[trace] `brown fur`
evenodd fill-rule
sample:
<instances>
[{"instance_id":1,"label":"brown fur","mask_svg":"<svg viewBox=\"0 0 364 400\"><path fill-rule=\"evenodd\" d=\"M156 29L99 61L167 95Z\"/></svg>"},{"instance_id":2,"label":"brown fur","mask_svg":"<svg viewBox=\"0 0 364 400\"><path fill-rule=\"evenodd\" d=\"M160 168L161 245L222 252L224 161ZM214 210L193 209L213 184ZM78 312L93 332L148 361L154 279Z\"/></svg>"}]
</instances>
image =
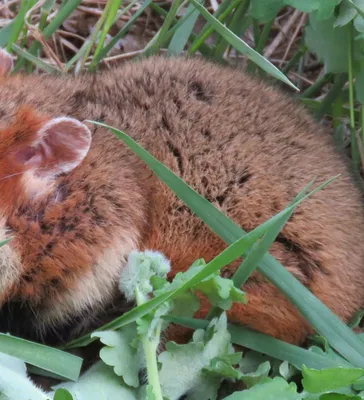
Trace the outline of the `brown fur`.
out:
<instances>
[{"instance_id":1,"label":"brown fur","mask_svg":"<svg viewBox=\"0 0 364 400\"><path fill-rule=\"evenodd\" d=\"M313 177L320 183L341 172L340 178L300 206L271 249L271 253L295 276L346 322L363 303L364 255L364 219L360 193L353 183L341 158L334 150L330 135L310 118L306 111L274 89L239 72L196 59L174 59L153 58L136 63L130 63L107 72L77 78L46 76L16 76L3 79L0 84L0 123L3 127L0 138L15 130L14 117L23 104L34 108L34 114L47 120L62 116L103 121L126 132L248 232L283 209ZM93 296L81 283L95 276L95 284L104 285L96 275L100 261L111 248L121 248L124 242L131 243L117 256L126 257L131 246L159 250L170 258L174 274L189 267L195 259L202 257L209 261L226 247L204 224L119 141L108 130L93 126L91 149L82 164L71 172L55 178L54 187L45 197L29 198L15 177L3 178L18 167L8 164L7 154L0 153L0 214L5 216L7 229L16 237L10 246L21 256L22 273L11 288L1 288L7 295L6 301L26 303L38 317L45 315L44 328L61 324L74 315L85 313L88 305L95 310L104 308L112 295L113 285L109 285L97 303L92 300ZM312 330L287 299L258 273L254 273L243 289L248 293L248 305L235 304L229 313L230 319L292 343L301 343ZM209 306L204 300L199 315L205 315ZM5 185L16 193L17 202L4 189ZM226 271L237 267L237 262Z\"/></svg>"}]
</instances>

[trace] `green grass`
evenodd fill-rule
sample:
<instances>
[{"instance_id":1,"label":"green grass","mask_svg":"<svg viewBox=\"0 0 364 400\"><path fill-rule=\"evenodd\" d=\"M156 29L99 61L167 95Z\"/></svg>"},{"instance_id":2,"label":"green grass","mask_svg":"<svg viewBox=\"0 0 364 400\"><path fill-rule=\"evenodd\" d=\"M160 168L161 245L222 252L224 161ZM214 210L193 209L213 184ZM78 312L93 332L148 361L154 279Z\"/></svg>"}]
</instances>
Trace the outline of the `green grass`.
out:
<instances>
[{"instance_id":1,"label":"green grass","mask_svg":"<svg viewBox=\"0 0 364 400\"><path fill-rule=\"evenodd\" d=\"M35 40L26 40L32 18L24 19L37 0L22 0L16 12L16 17L0 30L0 44L18 57L14 70L31 72L35 69L49 73L77 73L97 70L112 52L117 43L141 24L145 24L146 12L152 12L159 25L148 43L140 52L139 57L146 57L166 51L167 56L198 53L219 62L226 62L226 55L234 54L248 58L248 72L259 72L287 90L311 110L317 119L331 118L338 142L343 143L345 126L349 129L350 135L347 145L350 149L354 171L360 175L363 156L364 118L363 66L364 42L362 30L364 10L359 2L339 0L330 2L277 0L274 7L268 2L248 0L222 0L214 12L207 8L209 3L201 0L175 0L170 7L152 0L138 1L107 1L92 33L80 44L77 52L66 57L60 52L56 53L63 66L55 65L42 51L42 44ZM198 372L201 376L234 377L243 381L247 389L233 395L235 399L255 399L256 393L263 393L267 384L267 393L278 393L271 399L364 399L362 391L364 370L364 343L276 260L267 251L297 206L311 194L312 182L281 212L248 234L175 175L123 132L114 127L112 132L135 152L174 193L228 245L227 249L195 274L179 281L166 290L149 299L100 329L118 337L121 342L127 329L134 329L135 324L151 327L164 306L193 296L194 287L218 272L227 264L244 254L244 260L231 281L239 288L256 269L284 293L321 337L310 349L299 348L242 327L227 325L226 334L231 342L249 348L254 359L259 359L261 352L266 357L249 376L228 362L233 356L225 349ZM82 360L70 354L6 335L0 335L0 352L25 361L34 373L56 376L61 379L78 380ZM277 15L287 4L310 13L302 37L298 37L281 68L264 57L264 52L276 34ZM58 2L48 0L37 10L38 32L46 40L55 38L66 19L74 14L81 1L77 0ZM105 393L115 393L109 398L134 398L136 388L128 386L125 372L118 374L125 380L115 383L115 376L104 368L101 373L97 369L85 378L90 388L96 381L105 386ZM289 72L301 70L313 52L320 61L322 73L301 93L295 93L302 80ZM87 392L87 384L79 382L80 387L67 384L56 392L55 400L72 399L77 388L80 398L100 398L96 392ZM166 320L196 329L212 329L209 321L161 314ZM90 334L70 342L65 348L86 346L99 337ZM290 376L272 367L278 361L294 367L299 371ZM128 19L108 42L107 38L115 21L128 15ZM193 359L192 348L201 350L208 342L190 343L185 351ZM160 399L160 393L154 398L152 387L141 387L148 399ZM12 365L6 362L2 367L11 382L13 372ZM10 393L5 379L0 380L0 395ZM325 373L332 380L342 382L342 387L329 386ZM223 311L216 306L208 316L221 316ZM198 20L206 21L199 32L193 30ZM270 363L269 372L261 373L264 362ZM179 350L175 348L166 352L176 358ZM108 357L102 358L103 363L116 367ZM294 381L300 385L294 390L286 383ZM312 388L322 390L321 395L315 395ZM278 376L285 378L288 382L273 380ZM248 41L250 29L254 33L253 40ZM161 386L163 390L163 374L161 369ZM245 354L240 368L248 358ZM116 352L120 343L111 348ZM347 45L337 45L339 39Z\"/></svg>"}]
</instances>

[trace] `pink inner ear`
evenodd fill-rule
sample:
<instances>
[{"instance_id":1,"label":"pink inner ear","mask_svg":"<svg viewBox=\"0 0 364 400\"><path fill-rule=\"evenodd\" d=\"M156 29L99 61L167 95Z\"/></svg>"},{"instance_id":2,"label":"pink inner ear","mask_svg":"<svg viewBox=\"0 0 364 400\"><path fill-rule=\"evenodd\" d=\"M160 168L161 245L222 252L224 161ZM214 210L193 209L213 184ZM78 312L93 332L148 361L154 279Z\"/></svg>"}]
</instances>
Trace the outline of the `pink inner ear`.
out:
<instances>
[{"instance_id":1,"label":"pink inner ear","mask_svg":"<svg viewBox=\"0 0 364 400\"><path fill-rule=\"evenodd\" d=\"M25 165L29 167L39 167L42 163L42 157L40 151L35 147L31 147L24 149L16 153L15 158L17 162Z\"/></svg>"}]
</instances>

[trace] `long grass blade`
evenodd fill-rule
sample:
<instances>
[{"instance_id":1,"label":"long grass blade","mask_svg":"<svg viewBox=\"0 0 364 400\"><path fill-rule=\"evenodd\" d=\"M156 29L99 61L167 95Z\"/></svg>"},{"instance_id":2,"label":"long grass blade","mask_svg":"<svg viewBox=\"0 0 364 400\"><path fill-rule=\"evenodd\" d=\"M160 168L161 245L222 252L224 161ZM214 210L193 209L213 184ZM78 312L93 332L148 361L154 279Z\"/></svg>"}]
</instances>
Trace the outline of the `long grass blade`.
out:
<instances>
[{"instance_id":1,"label":"long grass blade","mask_svg":"<svg viewBox=\"0 0 364 400\"><path fill-rule=\"evenodd\" d=\"M243 54L246 54L250 60L256 64L266 72L297 90L299 89L276 67L272 64L260 54L253 49L246 43L232 32L228 29L219 21L213 16L200 4L195 0L189 0L199 11L219 34L232 46L237 50Z\"/></svg>"},{"instance_id":2,"label":"long grass blade","mask_svg":"<svg viewBox=\"0 0 364 400\"><path fill-rule=\"evenodd\" d=\"M355 366L364 367L364 348L362 343L350 329L329 309L292 275L273 257L266 252L257 268L262 274L286 295L318 333L326 338L332 347ZM201 196L149 153L123 132L98 122L94 123L109 129L136 153L177 196L195 213L219 236L227 243L231 244L244 235L244 231L229 218L218 210L209 202Z\"/></svg>"},{"instance_id":3,"label":"long grass blade","mask_svg":"<svg viewBox=\"0 0 364 400\"><path fill-rule=\"evenodd\" d=\"M74 381L78 379L80 373L82 362L81 358L57 349L46 346L8 335L0 333L0 352L13 356L44 370L49 371L61 377Z\"/></svg>"}]
</instances>

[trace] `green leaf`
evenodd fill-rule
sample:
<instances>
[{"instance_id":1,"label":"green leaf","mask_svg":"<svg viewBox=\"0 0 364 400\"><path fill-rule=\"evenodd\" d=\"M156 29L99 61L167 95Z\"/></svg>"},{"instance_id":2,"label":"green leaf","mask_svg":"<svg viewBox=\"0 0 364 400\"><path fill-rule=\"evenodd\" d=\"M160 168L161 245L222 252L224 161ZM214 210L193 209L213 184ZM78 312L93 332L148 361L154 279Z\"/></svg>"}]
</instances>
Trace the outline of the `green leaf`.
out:
<instances>
[{"instance_id":1,"label":"green leaf","mask_svg":"<svg viewBox=\"0 0 364 400\"><path fill-rule=\"evenodd\" d=\"M55 393L53 400L73 400L73 396L65 389L58 389Z\"/></svg>"},{"instance_id":2,"label":"green leaf","mask_svg":"<svg viewBox=\"0 0 364 400\"><path fill-rule=\"evenodd\" d=\"M65 389L73 396L74 400L108 400L112 399L133 400L137 400L135 389L126 387L121 381L119 377L114 374L112 369L101 361L99 361L94 365L84 374L80 378L77 382L72 382L62 383L53 387L52 390Z\"/></svg>"},{"instance_id":3,"label":"green leaf","mask_svg":"<svg viewBox=\"0 0 364 400\"><path fill-rule=\"evenodd\" d=\"M182 53L190 37L196 22L199 15L199 11L191 4L190 4L187 9L184 16L182 17L184 20L181 26L177 29L172 38L168 47L167 55L178 55ZM202 4L203 0L197 0Z\"/></svg>"},{"instance_id":4,"label":"green leaf","mask_svg":"<svg viewBox=\"0 0 364 400\"><path fill-rule=\"evenodd\" d=\"M251 10L250 12L253 18L254 18L260 22L265 23L269 21L276 16L279 10L284 6L285 2L284 0L251 0Z\"/></svg>"},{"instance_id":5,"label":"green leaf","mask_svg":"<svg viewBox=\"0 0 364 400\"><path fill-rule=\"evenodd\" d=\"M32 381L27 376L25 363L22 361L8 355L0 353L0 400L48 400L49 398L43 391L36 387Z\"/></svg>"},{"instance_id":6,"label":"green leaf","mask_svg":"<svg viewBox=\"0 0 364 400\"><path fill-rule=\"evenodd\" d=\"M301 400L301 395L297 393L297 389L295 383L288 384L283 378L277 377L268 382L258 385L246 390L240 392L236 392L229 396L224 399L225 400L281 400Z\"/></svg>"},{"instance_id":7,"label":"green leaf","mask_svg":"<svg viewBox=\"0 0 364 400\"><path fill-rule=\"evenodd\" d=\"M168 342L166 346L166 351L159 356L159 360L161 367L159 376L164 396L172 400L176 400L181 396L188 392L188 399L205 400L212 400L216 399L217 393L221 380L209 374L204 373L203 369L209 366L211 361L216 357L228 355L234 351L230 343L230 336L227 330L226 314L222 314L219 319L213 319L208 326L206 332L199 330L194 333L193 337L193 341L185 345L179 345L173 342ZM178 370L178 378L174 375Z\"/></svg>"},{"instance_id":8,"label":"green leaf","mask_svg":"<svg viewBox=\"0 0 364 400\"><path fill-rule=\"evenodd\" d=\"M248 388L261 383L266 382L271 368L269 361L265 361L258 366L255 371L249 372L243 372L240 370L233 368L232 362L227 362L224 360L217 359L211 361L211 365L203 370L207 372L214 375L234 380L241 380L245 385Z\"/></svg>"},{"instance_id":9,"label":"green leaf","mask_svg":"<svg viewBox=\"0 0 364 400\"><path fill-rule=\"evenodd\" d=\"M220 276L214 276L201 281L195 286L196 290L200 291L207 296L212 306L222 308L220 309L226 310L230 309L234 301L235 302L246 303L246 296L244 292L234 286L233 280L223 278Z\"/></svg>"},{"instance_id":10,"label":"green leaf","mask_svg":"<svg viewBox=\"0 0 364 400\"><path fill-rule=\"evenodd\" d=\"M333 26L336 27L342 27L346 25L351 21L352 21L357 14L357 12L354 7L353 8L349 2L347 2L349 1L343 0L340 5L338 16L337 16Z\"/></svg>"},{"instance_id":11,"label":"green leaf","mask_svg":"<svg viewBox=\"0 0 364 400\"><path fill-rule=\"evenodd\" d=\"M297 346L292 345L279 340L267 335L253 331L245 327L228 324L228 328L233 343L265 354L283 361L287 361L298 369L305 365L311 368L319 369L342 366L345 367L351 367L351 364L341 357L334 357L330 355L326 355L318 346L319 354L315 351L309 351ZM186 318L167 316L163 318L170 322L194 329L202 329L207 326L208 321L200 319Z\"/></svg>"},{"instance_id":12,"label":"green leaf","mask_svg":"<svg viewBox=\"0 0 364 400\"><path fill-rule=\"evenodd\" d=\"M59 376L72 380L77 380L80 373L82 363L82 359L78 357L60 350L18 338L5 334L0 333L0 351L11 356L24 360L25 362L51 372Z\"/></svg>"},{"instance_id":13,"label":"green leaf","mask_svg":"<svg viewBox=\"0 0 364 400\"><path fill-rule=\"evenodd\" d=\"M100 61L106 57L109 52L118 42L121 39L126 35L131 28L134 23L135 23L136 19L140 17L144 13L145 9L149 7L152 1L153 0L146 0L140 7L133 15L125 24L121 30L117 33L107 45L100 50L99 54L95 54L90 64L89 70L94 70ZM67 69L74 63L67 63ZM76 57L74 61L78 60Z\"/></svg>"},{"instance_id":14,"label":"green leaf","mask_svg":"<svg viewBox=\"0 0 364 400\"><path fill-rule=\"evenodd\" d=\"M285 3L295 8L304 12L310 13L320 8L321 8L321 1L323 0L307 0L303 1L299 0L285 0Z\"/></svg>"},{"instance_id":15,"label":"green leaf","mask_svg":"<svg viewBox=\"0 0 364 400\"><path fill-rule=\"evenodd\" d=\"M341 3L341 0L320 0L319 3L319 7L315 12L315 16L317 20L324 20L330 18L333 14L336 6L340 3Z\"/></svg>"},{"instance_id":16,"label":"green leaf","mask_svg":"<svg viewBox=\"0 0 364 400\"><path fill-rule=\"evenodd\" d=\"M2 28L0 30L0 47L5 47L8 43L9 42L13 27L14 27L15 22L13 19L11 22Z\"/></svg>"},{"instance_id":17,"label":"green leaf","mask_svg":"<svg viewBox=\"0 0 364 400\"><path fill-rule=\"evenodd\" d=\"M248 58L260 67L266 72L297 90L298 90L280 70L272 64L260 54L254 50L247 44L227 28L204 8L197 0L189 0L198 10L201 14L211 25L214 29L218 33L237 50L242 53L247 55Z\"/></svg>"},{"instance_id":18,"label":"green leaf","mask_svg":"<svg viewBox=\"0 0 364 400\"><path fill-rule=\"evenodd\" d=\"M0 242L0 248L9 243L12 239L13 238L9 238L7 239L6 239Z\"/></svg>"},{"instance_id":19,"label":"green leaf","mask_svg":"<svg viewBox=\"0 0 364 400\"><path fill-rule=\"evenodd\" d=\"M95 332L91 337L99 337L101 342L106 345L100 352L100 357L104 362L106 364L113 367L115 374L122 377L127 385L134 387L139 387L139 371L141 368L143 359L140 347L136 348L131 344L135 338L137 333L135 324L130 324L130 325L123 327L116 331L111 331Z\"/></svg>"},{"instance_id":20,"label":"green leaf","mask_svg":"<svg viewBox=\"0 0 364 400\"><path fill-rule=\"evenodd\" d=\"M309 24L305 29L305 41L310 50L317 54L318 57L324 62L325 68L325 72L339 73L348 71L347 52L347 45L348 41L349 27L346 25L342 27L333 28L334 16L324 21L320 21L312 14L309 19Z\"/></svg>"},{"instance_id":21,"label":"green leaf","mask_svg":"<svg viewBox=\"0 0 364 400\"><path fill-rule=\"evenodd\" d=\"M341 368L343 367L325 369L321 370L310 369L304 366L303 365L302 370L303 379L302 383L305 390L310 393L318 393L335 390L336 389L353 384L356 381L360 378L364 376L364 370L355 368Z\"/></svg>"}]
</instances>

